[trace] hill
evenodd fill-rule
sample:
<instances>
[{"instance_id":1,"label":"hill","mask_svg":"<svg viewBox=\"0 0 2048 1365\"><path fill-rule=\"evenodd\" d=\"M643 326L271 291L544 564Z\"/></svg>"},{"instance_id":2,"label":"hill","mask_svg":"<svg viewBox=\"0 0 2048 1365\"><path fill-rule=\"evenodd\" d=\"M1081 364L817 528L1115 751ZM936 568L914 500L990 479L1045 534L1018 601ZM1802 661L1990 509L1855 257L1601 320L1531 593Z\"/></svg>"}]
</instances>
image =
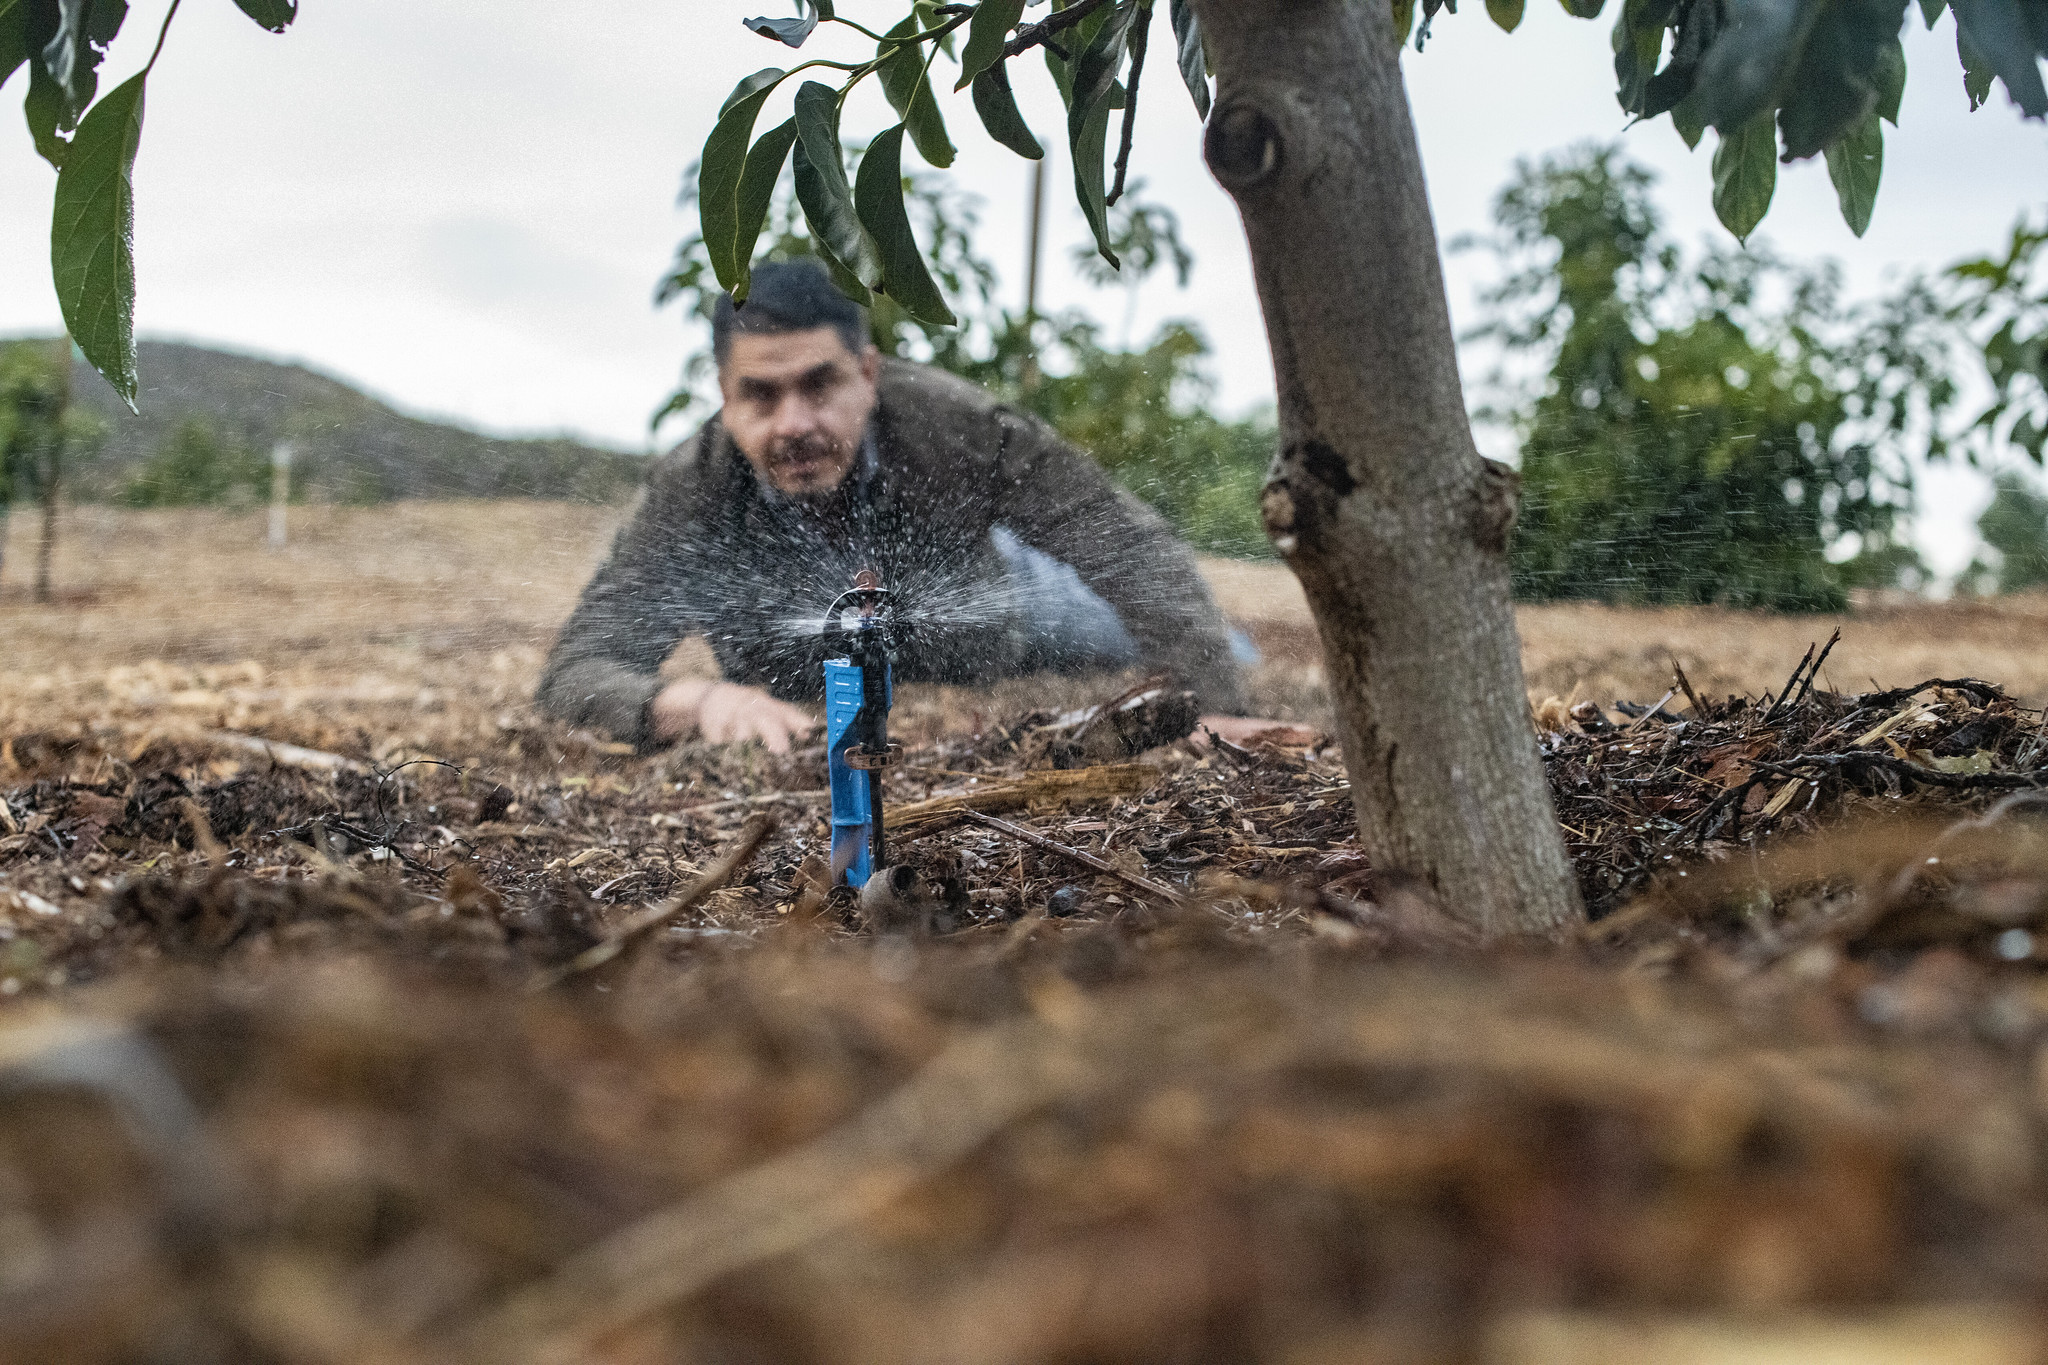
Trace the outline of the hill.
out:
<instances>
[{"instance_id":1,"label":"hill","mask_svg":"<svg viewBox=\"0 0 2048 1365\"><path fill-rule=\"evenodd\" d=\"M626 496L641 477L645 456L561 438L513 439L491 437L459 426L408 416L334 378L303 367L184 343L146 340L138 345L142 382L138 414L130 412L101 377L81 360L73 366L74 401L105 421L106 443L98 458L71 478L74 496L86 500L110 498L181 430L196 419L222 444L266 457L278 441L293 442L295 492L312 500L365 503L407 498L522 496L604 502Z\"/></svg>"}]
</instances>

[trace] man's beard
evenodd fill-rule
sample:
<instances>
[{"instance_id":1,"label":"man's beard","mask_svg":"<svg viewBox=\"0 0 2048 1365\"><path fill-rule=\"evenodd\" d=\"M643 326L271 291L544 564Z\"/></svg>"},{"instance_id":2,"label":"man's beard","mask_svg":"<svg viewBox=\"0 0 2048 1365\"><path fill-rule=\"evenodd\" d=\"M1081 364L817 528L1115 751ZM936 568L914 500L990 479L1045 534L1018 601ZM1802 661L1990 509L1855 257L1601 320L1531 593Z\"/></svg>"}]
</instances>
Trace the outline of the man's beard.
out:
<instances>
[{"instance_id":1,"label":"man's beard","mask_svg":"<svg viewBox=\"0 0 2048 1365\"><path fill-rule=\"evenodd\" d=\"M822 434L776 439L767 452L767 465L773 481L781 491L797 496L816 497L835 491L850 468L847 450L839 443Z\"/></svg>"}]
</instances>

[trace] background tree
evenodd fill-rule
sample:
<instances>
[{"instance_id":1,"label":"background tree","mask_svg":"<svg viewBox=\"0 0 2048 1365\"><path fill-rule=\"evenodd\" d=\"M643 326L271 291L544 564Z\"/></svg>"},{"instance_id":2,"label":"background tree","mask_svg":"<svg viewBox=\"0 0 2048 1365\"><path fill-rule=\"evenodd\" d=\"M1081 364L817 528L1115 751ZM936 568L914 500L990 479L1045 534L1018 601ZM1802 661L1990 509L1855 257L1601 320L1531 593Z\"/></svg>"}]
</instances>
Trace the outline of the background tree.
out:
<instances>
[{"instance_id":1,"label":"background tree","mask_svg":"<svg viewBox=\"0 0 2048 1365\"><path fill-rule=\"evenodd\" d=\"M1980 536L1993 553L1993 563L1977 561L1961 576L1964 586L1981 593L2007 593L2048 586L2048 500L2010 470L1996 477L1994 498L1977 523Z\"/></svg>"},{"instance_id":2,"label":"background tree","mask_svg":"<svg viewBox=\"0 0 2048 1365\"><path fill-rule=\"evenodd\" d=\"M221 504L252 506L266 494L272 480L269 458L220 435L205 418L189 416L160 447L154 456L133 473L121 490L121 501L132 507L159 507Z\"/></svg>"},{"instance_id":3,"label":"background tree","mask_svg":"<svg viewBox=\"0 0 2048 1365\"><path fill-rule=\"evenodd\" d=\"M1939 419L1954 397L1944 310L1919 282L1880 304L1845 309L1834 267L1802 268L1762 250L1711 250L1695 261L1662 234L1649 191L1654 178L1611 147L1588 146L1520 168L1494 208L1505 278L1481 299L1490 317L1474 334L1500 342L1515 359L1549 354L1550 370L1538 386L1507 384L1522 455L1523 500L1513 551L1518 596L1818 610L1840 608L1850 586L1890 586L1917 570L1917 557L1898 540L1916 460L1943 448ZM1862 551L1846 564L1829 559L1845 543Z\"/></svg>"},{"instance_id":4,"label":"background tree","mask_svg":"<svg viewBox=\"0 0 2048 1365\"><path fill-rule=\"evenodd\" d=\"M33 590L37 601L50 601L59 506L68 454L88 450L96 437L97 423L70 408L70 346L61 338L55 342L17 342L0 349L0 549L4 549L8 502L19 491L34 497L42 511Z\"/></svg>"},{"instance_id":5,"label":"background tree","mask_svg":"<svg viewBox=\"0 0 2048 1365\"><path fill-rule=\"evenodd\" d=\"M1974 332L1994 392L1993 400L1977 418L1964 447L1973 463L1996 463L1997 453L2007 445L2022 451L2039 467L2048 451L2048 279L2037 278L2048 240L2048 224L2037 228L2024 216L2012 229L2006 254L1959 263L1947 272L1954 294L1953 315Z\"/></svg>"}]
</instances>

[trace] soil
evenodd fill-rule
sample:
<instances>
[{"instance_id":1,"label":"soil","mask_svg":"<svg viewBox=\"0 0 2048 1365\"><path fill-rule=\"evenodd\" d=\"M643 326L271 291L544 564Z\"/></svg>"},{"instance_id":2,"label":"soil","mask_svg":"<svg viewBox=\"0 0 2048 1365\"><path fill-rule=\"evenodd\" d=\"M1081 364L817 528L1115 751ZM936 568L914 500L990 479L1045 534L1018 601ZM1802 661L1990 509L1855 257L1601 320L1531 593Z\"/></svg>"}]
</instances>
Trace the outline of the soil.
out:
<instances>
[{"instance_id":1,"label":"soil","mask_svg":"<svg viewBox=\"0 0 2048 1365\"><path fill-rule=\"evenodd\" d=\"M849 895L824 886L824 756L687 746L648 758L537 717L526 702L547 636L601 545L605 517L539 503L303 512L292 548L265 554L255 518L78 512L61 609L0 601L0 1345L1 1361L885 1360L2038 1360L2047 1349L2048 841L2033 796L2046 746L2024 603L1856 614L1821 667L1786 678L1835 623L1570 607L1527 618L1538 730L1595 923L1572 941L1476 943L1420 889L1375 876L1356 847L1337 748L1173 745L1080 768L1031 721L1120 695L1131 679L1031 679L986 693L904 688L888 804L922 899L897 932L872 933ZM1265 711L1326 725L1311 629L1263 566L1213 566L1221 598L1268 650L1252 686ZM713 889L705 874L755 836L760 846Z\"/></svg>"}]
</instances>

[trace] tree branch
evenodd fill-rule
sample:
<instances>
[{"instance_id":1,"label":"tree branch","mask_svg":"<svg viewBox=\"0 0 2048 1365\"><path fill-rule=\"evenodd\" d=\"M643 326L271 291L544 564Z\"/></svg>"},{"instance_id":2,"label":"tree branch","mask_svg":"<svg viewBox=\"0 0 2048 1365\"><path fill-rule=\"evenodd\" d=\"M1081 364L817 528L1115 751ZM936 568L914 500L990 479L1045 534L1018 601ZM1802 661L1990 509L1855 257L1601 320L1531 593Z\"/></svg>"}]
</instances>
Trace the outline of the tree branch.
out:
<instances>
[{"instance_id":1,"label":"tree branch","mask_svg":"<svg viewBox=\"0 0 2048 1365\"><path fill-rule=\"evenodd\" d=\"M1003 49L1000 60L1006 60L1039 45L1048 44L1050 39L1069 28L1079 24L1103 4L1105 0L1077 0L1077 2L1039 22L1022 28Z\"/></svg>"}]
</instances>

